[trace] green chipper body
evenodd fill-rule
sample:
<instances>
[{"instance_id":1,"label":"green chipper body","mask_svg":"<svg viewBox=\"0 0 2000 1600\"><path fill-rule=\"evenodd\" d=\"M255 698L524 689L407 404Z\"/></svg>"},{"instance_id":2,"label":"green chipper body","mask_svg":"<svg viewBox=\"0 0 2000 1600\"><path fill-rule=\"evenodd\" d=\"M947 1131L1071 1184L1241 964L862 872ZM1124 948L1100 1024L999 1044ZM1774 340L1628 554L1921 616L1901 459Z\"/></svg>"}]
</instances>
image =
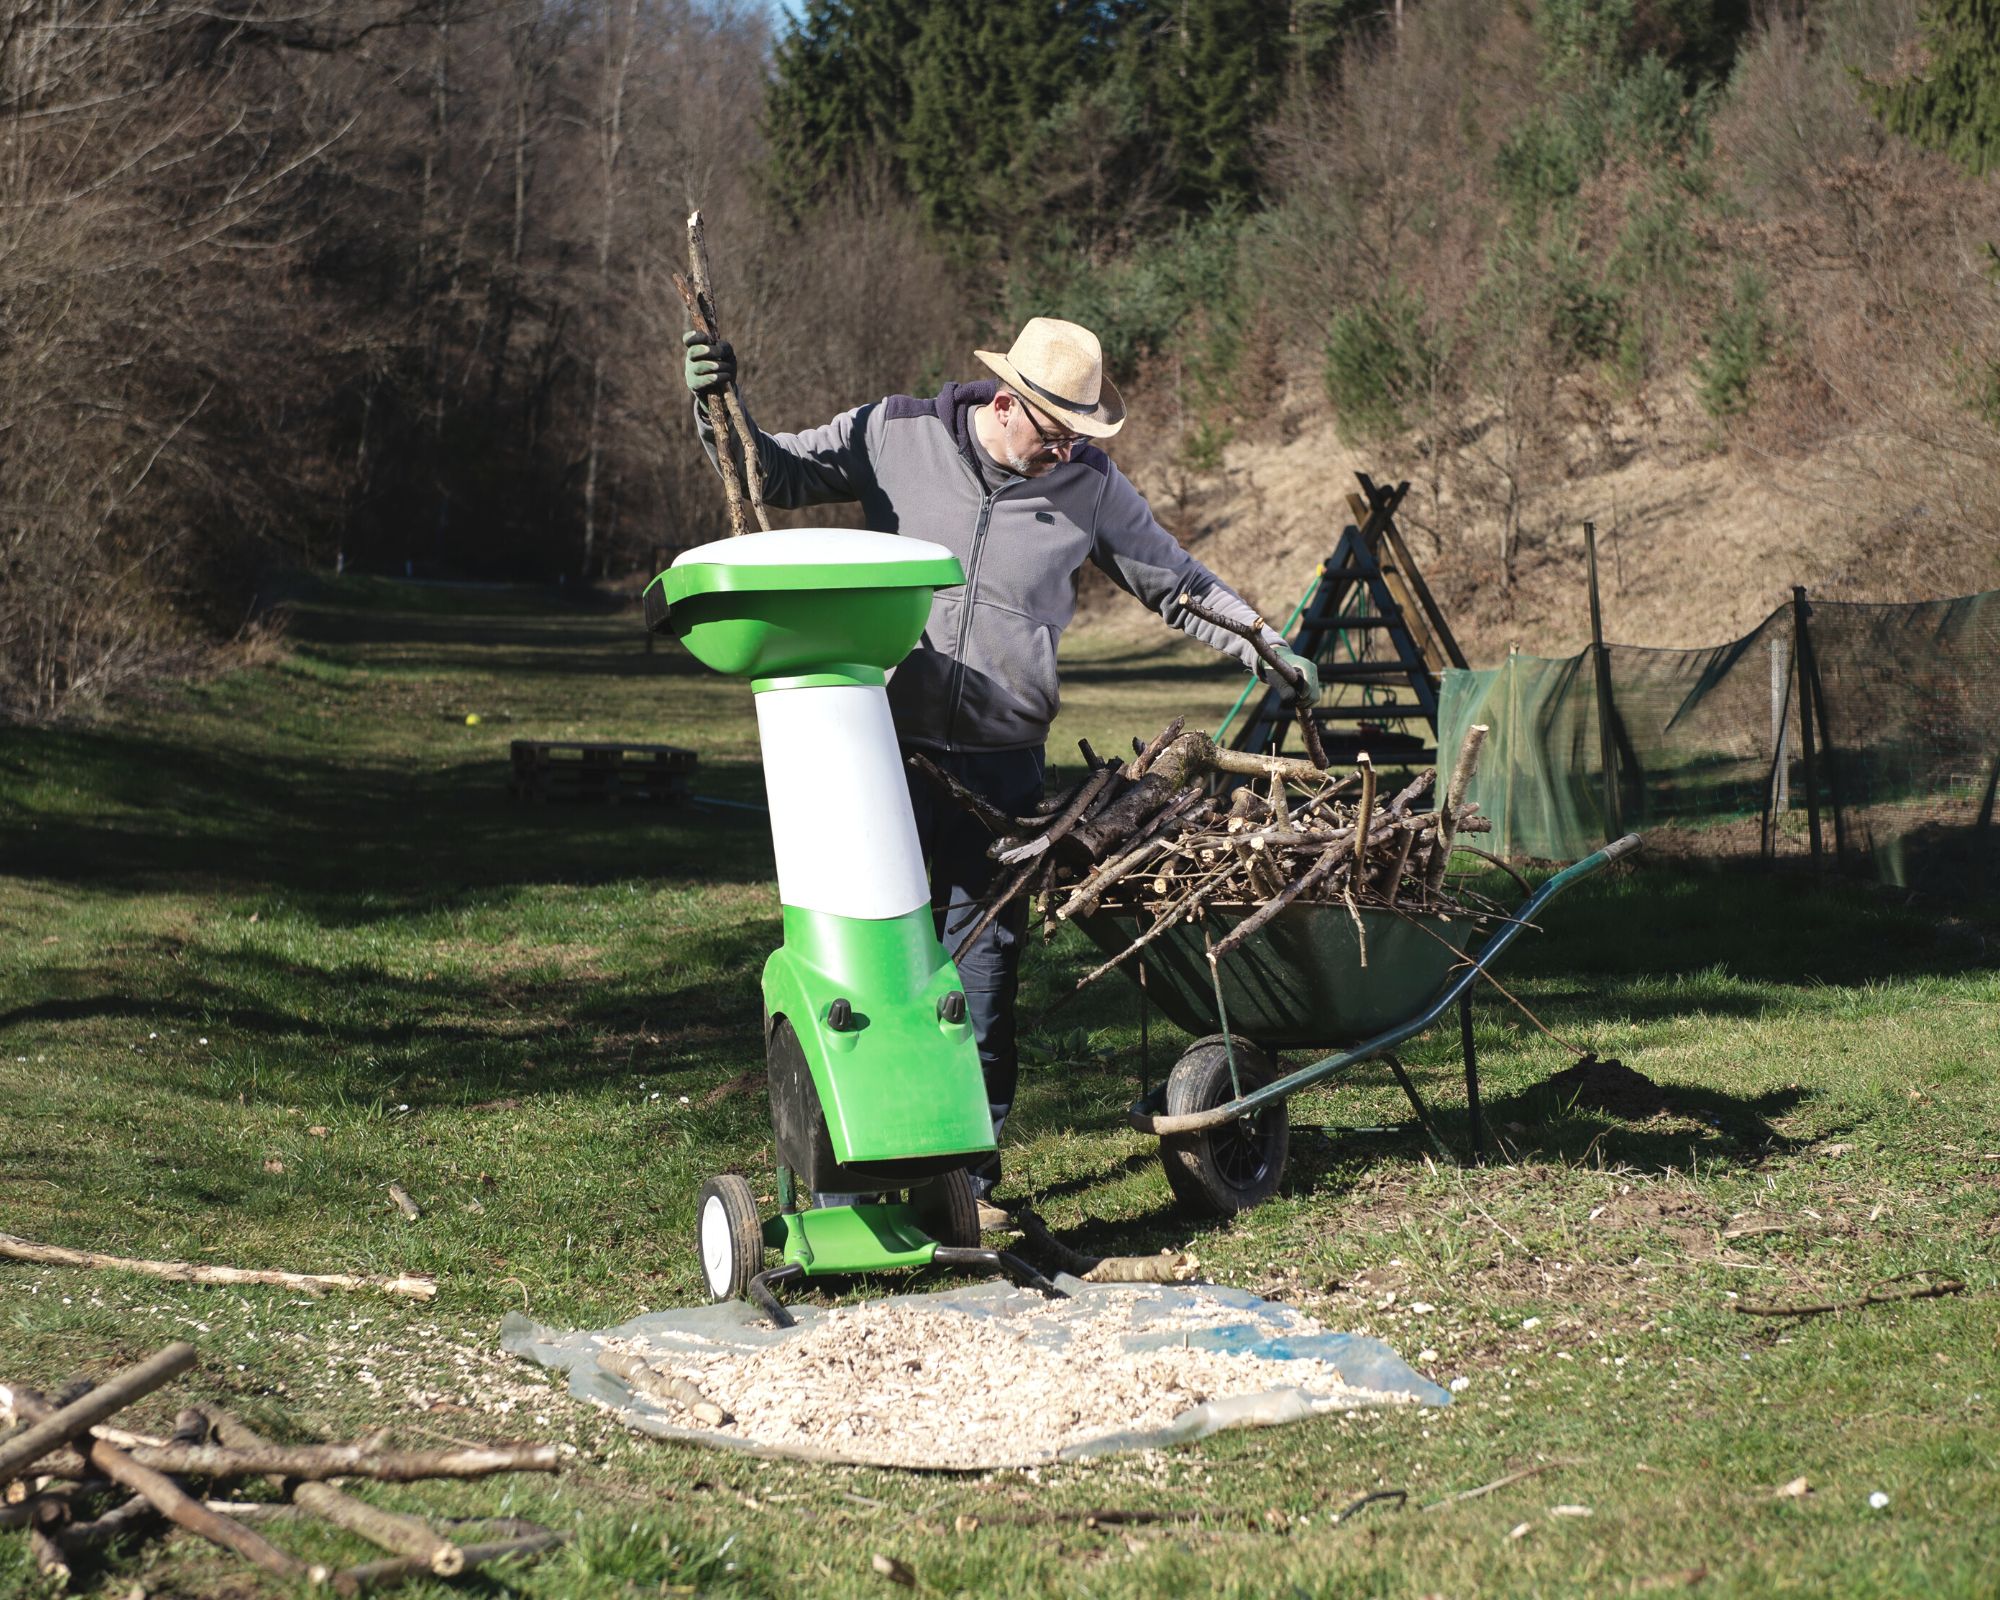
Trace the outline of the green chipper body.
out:
<instances>
[{"instance_id":1,"label":"green chipper body","mask_svg":"<svg viewBox=\"0 0 2000 1600\"><path fill-rule=\"evenodd\" d=\"M686 552L645 591L647 625L674 636L711 669L752 680L785 932L763 972L764 1036L778 1166L778 1214L761 1218L747 1182L730 1173L704 1186L698 1225L705 1275L717 1299L749 1292L786 1321L769 1285L791 1278L940 1264L1020 1267L978 1246L977 1213L966 1171L995 1150L985 1089L958 973L939 940L885 687L887 675L921 636L935 590L964 582L959 562L941 547L911 538L852 530L780 530L723 541ZM784 1265L762 1272L764 1247L780 1250ZM812 1204L816 1194L849 1203Z\"/></svg>"}]
</instances>

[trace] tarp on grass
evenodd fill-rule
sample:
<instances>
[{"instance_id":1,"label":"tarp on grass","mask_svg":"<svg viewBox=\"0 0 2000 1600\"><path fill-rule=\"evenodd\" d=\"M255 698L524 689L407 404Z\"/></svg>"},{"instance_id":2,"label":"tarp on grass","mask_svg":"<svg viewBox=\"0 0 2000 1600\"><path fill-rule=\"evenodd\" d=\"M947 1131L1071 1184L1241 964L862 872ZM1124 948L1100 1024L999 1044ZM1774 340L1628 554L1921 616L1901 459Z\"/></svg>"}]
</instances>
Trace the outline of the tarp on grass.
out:
<instances>
[{"instance_id":1,"label":"tarp on grass","mask_svg":"<svg viewBox=\"0 0 2000 1600\"><path fill-rule=\"evenodd\" d=\"M805 1335L839 1312L804 1304L792 1308L799 1326L777 1330L758 1309L742 1301L647 1313L611 1329L567 1331L547 1328L516 1312L501 1324L501 1347L509 1353L567 1373L571 1394L610 1409L632 1428L658 1437L760 1455L853 1464L987 1470L1180 1445L1229 1428L1276 1426L1362 1405L1448 1406L1449 1392L1415 1372L1389 1346L1371 1337L1327 1331L1294 1309L1241 1290L1209 1285L1098 1285L1065 1276L1056 1279L1079 1313L1118 1318L1120 1348L1135 1352L1176 1347L1244 1356L1274 1363L1298 1362L1305 1382L1203 1401L1158 1426L1112 1429L1047 1452L1000 1445L978 1460L914 1461L860 1442L848 1448L760 1440L726 1428L691 1427L685 1410L641 1393L597 1364L607 1340L645 1342L654 1361L677 1350L697 1354L746 1354ZM1039 1295L993 1281L870 1302L870 1306L907 1307L1022 1325L1022 1341L1050 1348L1070 1337L1068 1326L1037 1315L1048 1304ZM1212 1325L1189 1331L1188 1316L1197 1310ZM1338 1385L1326 1385L1322 1362L1338 1373Z\"/></svg>"}]
</instances>

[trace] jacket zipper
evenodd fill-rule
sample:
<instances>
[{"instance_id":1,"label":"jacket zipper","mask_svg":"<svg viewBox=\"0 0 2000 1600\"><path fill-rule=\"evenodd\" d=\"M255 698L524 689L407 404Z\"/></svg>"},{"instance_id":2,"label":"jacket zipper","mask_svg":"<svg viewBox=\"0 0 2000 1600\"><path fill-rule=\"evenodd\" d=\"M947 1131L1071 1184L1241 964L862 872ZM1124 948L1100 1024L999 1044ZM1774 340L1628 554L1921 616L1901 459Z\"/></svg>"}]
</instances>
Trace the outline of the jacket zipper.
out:
<instances>
[{"instance_id":1,"label":"jacket zipper","mask_svg":"<svg viewBox=\"0 0 2000 1600\"><path fill-rule=\"evenodd\" d=\"M964 655L968 641L985 538L988 530L991 510L998 491L982 492L982 501L969 555L969 564L953 665L946 730L945 748L948 752L956 750L955 734L961 708L965 672Z\"/></svg>"}]
</instances>

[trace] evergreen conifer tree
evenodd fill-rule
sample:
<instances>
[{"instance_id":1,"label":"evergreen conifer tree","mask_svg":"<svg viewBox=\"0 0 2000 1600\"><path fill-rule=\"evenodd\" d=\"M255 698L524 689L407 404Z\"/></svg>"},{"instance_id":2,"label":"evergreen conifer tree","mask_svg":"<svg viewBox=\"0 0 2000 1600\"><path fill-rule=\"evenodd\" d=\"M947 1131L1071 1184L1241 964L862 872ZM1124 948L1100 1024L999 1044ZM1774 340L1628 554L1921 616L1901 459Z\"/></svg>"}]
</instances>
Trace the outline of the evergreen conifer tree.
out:
<instances>
[{"instance_id":1,"label":"evergreen conifer tree","mask_svg":"<svg viewBox=\"0 0 2000 1600\"><path fill-rule=\"evenodd\" d=\"M1885 126L1927 149L1942 151L1977 177L2000 165L2000 0L1931 0L1920 19L1927 60L1919 71L1892 84L1862 83L1862 94Z\"/></svg>"},{"instance_id":2,"label":"evergreen conifer tree","mask_svg":"<svg viewBox=\"0 0 2000 1600\"><path fill-rule=\"evenodd\" d=\"M833 184L872 162L882 162L896 181L908 187L900 156L911 108L910 52L930 14L957 8L954 0L814 0L778 42L765 107L765 126L771 149L774 188L793 208L803 208Z\"/></svg>"},{"instance_id":3,"label":"evergreen conifer tree","mask_svg":"<svg viewBox=\"0 0 2000 1600\"><path fill-rule=\"evenodd\" d=\"M1039 171L1060 158L1050 147L1058 116L1072 96L1088 88L1102 67L1089 8L1059 0L1009 0L1008 4L942 5L931 10L913 49L909 112L901 153L904 169L929 222L942 233L958 235L962 249L1003 241L1012 222L1036 209Z\"/></svg>"},{"instance_id":4,"label":"evergreen conifer tree","mask_svg":"<svg viewBox=\"0 0 2000 1600\"><path fill-rule=\"evenodd\" d=\"M1184 209L1203 212L1220 205L1249 205L1255 198L1254 131L1272 112L1280 86L1292 11L1288 0L1164 0L1147 8L1154 33L1153 66L1148 97L1152 118L1169 162L1171 199Z\"/></svg>"}]
</instances>

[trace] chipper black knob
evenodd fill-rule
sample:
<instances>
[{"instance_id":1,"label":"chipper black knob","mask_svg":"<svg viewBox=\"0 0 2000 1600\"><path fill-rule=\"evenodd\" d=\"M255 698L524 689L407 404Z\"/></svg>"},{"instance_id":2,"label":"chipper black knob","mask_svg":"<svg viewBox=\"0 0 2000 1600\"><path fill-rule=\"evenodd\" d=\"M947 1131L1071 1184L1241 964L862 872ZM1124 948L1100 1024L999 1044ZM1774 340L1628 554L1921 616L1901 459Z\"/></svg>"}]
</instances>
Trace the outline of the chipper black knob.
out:
<instances>
[{"instance_id":1,"label":"chipper black knob","mask_svg":"<svg viewBox=\"0 0 2000 1600\"><path fill-rule=\"evenodd\" d=\"M837 998L830 1003L827 1016L827 1023L830 1029L836 1032L850 1031L853 1024L852 1006L846 998Z\"/></svg>"},{"instance_id":2,"label":"chipper black knob","mask_svg":"<svg viewBox=\"0 0 2000 1600\"><path fill-rule=\"evenodd\" d=\"M964 1023L967 1015L966 996L960 991L953 991L942 997L938 1005L938 1014L941 1020L954 1024Z\"/></svg>"}]
</instances>

